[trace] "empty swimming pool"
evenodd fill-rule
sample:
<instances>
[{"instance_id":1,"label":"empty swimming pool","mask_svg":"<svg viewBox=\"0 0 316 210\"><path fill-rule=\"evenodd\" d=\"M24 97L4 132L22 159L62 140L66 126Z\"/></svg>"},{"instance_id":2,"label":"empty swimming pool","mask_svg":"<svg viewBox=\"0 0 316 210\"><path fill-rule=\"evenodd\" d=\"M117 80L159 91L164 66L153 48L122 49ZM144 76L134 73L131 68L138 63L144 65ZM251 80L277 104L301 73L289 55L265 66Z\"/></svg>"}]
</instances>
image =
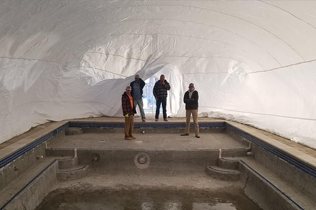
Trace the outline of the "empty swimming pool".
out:
<instances>
[{"instance_id":1,"label":"empty swimming pool","mask_svg":"<svg viewBox=\"0 0 316 210\"><path fill-rule=\"evenodd\" d=\"M131 141L124 140L123 129L123 123L70 121L64 124L56 126L53 131L41 136L28 151L2 168L2 179L12 180L11 184L3 185L3 189L11 189L2 194L1 209L98 209L106 208L111 209L223 209L231 210L240 209L313 209L315 204L307 194L301 193L301 197L296 197L298 193L288 190L286 182L278 178L277 172L270 169L260 161L264 158L269 158L269 164L273 165L275 161L288 156L279 157L271 152L279 151L275 148L267 146L258 138L237 128L235 124L229 124L223 121L200 123L201 131L201 139L196 139L194 135L184 136L178 135L183 131L184 123L136 123L134 132L135 140ZM29 169L16 180L8 178L11 172L9 167L28 165ZM299 172L301 176L311 177L310 182L305 184L310 196L313 192L307 185L313 186L313 177L306 173ZM23 186L20 190L14 190L12 184ZM293 167L286 163L281 170Z\"/></svg>"}]
</instances>

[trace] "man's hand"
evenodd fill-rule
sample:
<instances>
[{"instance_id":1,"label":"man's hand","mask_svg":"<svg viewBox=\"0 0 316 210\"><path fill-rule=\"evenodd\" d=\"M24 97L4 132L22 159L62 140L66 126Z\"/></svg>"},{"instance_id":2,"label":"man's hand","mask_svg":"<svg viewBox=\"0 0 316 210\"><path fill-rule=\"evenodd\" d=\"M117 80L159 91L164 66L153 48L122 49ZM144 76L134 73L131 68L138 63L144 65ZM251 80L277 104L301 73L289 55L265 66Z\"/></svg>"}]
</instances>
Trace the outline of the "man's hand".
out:
<instances>
[{"instance_id":1,"label":"man's hand","mask_svg":"<svg viewBox=\"0 0 316 210\"><path fill-rule=\"evenodd\" d=\"M129 114L127 114L124 116L128 118L129 116Z\"/></svg>"}]
</instances>

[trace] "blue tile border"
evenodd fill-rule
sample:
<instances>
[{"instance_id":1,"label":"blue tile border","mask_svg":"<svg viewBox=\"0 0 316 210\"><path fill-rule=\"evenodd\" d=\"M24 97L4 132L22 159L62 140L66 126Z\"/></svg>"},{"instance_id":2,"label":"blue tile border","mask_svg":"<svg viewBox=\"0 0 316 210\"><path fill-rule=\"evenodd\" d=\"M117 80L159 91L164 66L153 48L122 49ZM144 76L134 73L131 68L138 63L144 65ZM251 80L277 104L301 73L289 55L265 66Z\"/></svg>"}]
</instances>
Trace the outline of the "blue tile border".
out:
<instances>
[{"instance_id":1,"label":"blue tile border","mask_svg":"<svg viewBox=\"0 0 316 210\"><path fill-rule=\"evenodd\" d=\"M38 139L26 146L16 151L10 155L1 160L0 161L0 169L4 167L10 163L23 155L41 144L51 138L55 136L59 133L66 129L69 126L67 122L66 124L60 127L49 133Z\"/></svg>"},{"instance_id":2,"label":"blue tile border","mask_svg":"<svg viewBox=\"0 0 316 210\"><path fill-rule=\"evenodd\" d=\"M291 164L297 168L316 178L316 169L313 167L307 164L288 154L279 149L278 149L267 143L263 141L258 138L238 129L232 125L226 124L226 128L239 135L243 137L249 141L257 145L271 153Z\"/></svg>"},{"instance_id":3,"label":"blue tile border","mask_svg":"<svg viewBox=\"0 0 316 210\"><path fill-rule=\"evenodd\" d=\"M69 121L69 127L91 128L100 128L104 127L111 128L124 128L124 123L122 122L118 123L114 122L110 122L104 123L105 122L100 123L96 122L73 122ZM185 123L159 123L153 123L147 122L145 123L134 123L134 128L185 128ZM202 122L203 123L199 123L199 127L202 128L225 128L225 122L206 123ZM189 127L194 128L194 124L192 122Z\"/></svg>"},{"instance_id":4,"label":"blue tile border","mask_svg":"<svg viewBox=\"0 0 316 210\"><path fill-rule=\"evenodd\" d=\"M124 128L124 123L105 123L101 122L103 123L93 122L71 122L70 120L69 125L69 127L73 127L86 128L100 128L104 127L115 128Z\"/></svg>"}]
</instances>

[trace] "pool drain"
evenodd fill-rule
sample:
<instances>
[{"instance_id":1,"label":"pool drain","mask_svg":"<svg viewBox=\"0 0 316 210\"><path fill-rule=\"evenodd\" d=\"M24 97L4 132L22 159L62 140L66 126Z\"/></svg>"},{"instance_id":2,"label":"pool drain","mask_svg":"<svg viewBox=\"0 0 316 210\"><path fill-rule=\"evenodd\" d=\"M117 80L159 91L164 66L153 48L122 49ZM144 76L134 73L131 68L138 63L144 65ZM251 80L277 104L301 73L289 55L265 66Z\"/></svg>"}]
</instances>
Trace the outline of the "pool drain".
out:
<instances>
[{"instance_id":1,"label":"pool drain","mask_svg":"<svg viewBox=\"0 0 316 210\"><path fill-rule=\"evenodd\" d=\"M144 154L143 156L139 156L138 159L138 163L142 164L146 164L147 162L147 158Z\"/></svg>"},{"instance_id":2,"label":"pool drain","mask_svg":"<svg viewBox=\"0 0 316 210\"><path fill-rule=\"evenodd\" d=\"M140 153L136 155L134 159L135 166L140 169L143 169L148 168L150 162L150 158L148 154L144 153Z\"/></svg>"}]
</instances>

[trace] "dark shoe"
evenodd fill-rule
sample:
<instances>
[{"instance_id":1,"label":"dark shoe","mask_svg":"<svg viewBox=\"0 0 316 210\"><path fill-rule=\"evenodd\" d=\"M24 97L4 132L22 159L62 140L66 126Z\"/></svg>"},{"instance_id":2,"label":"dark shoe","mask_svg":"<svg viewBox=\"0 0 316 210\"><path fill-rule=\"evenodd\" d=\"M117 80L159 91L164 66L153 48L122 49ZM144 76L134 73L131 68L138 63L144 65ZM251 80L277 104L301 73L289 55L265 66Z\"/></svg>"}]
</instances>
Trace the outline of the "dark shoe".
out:
<instances>
[{"instance_id":1,"label":"dark shoe","mask_svg":"<svg viewBox=\"0 0 316 210\"><path fill-rule=\"evenodd\" d=\"M144 119L142 119L142 122L146 122L146 120Z\"/></svg>"},{"instance_id":2,"label":"dark shoe","mask_svg":"<svg viewBox=\"0 0 316 210\"><path fill-rule=\"evenodd\" d=\"M155 121L158 121L158 119L155 119Z\"/></svg>"},{"instance_id":3,"label":"dark shoe","mask_svg":"<svg viewBox=\"0 0 316 210\"><path fill-rule=\"evenodd\" d=\"M197 138L200 138L200 136L198 135L194 136Z\"/></svg>"},{"instance_id":4,"label":"dark shoe","mask_svg":"<svg viewBox=\"0 0 316 210\"><path fill-rule=\"evenodd\" d=\"M184 134L181 134L181 136L188 136L190 134L186 133L182 133Z\"/></svg>"},{"instance_id":5,"label":"dark shoe","mask_svg":"<svg viewBox=\"0 0 316 210\"><path fill-rule=\"evenodd\" d=\"M125 140L133 140L133 138L131 137L125 137Z\"/></svg>"},{"instance_id":6,"label":"dark shoe","mask_svg":"<svg viewBox=\"0 0 316 210\"><path fill-rule=\"evenodd\" d=\"M165 117L164 121L168 121L167 117L166 119Z\"/></svg>"},{"instance_id":7,"label":"dark shoe","mask_svg":"<svg viewBox=\"0 0 316 210\"><path fill-rule=\"evenodd\" d=\"M131 137L130 138L135 139L137 138L133 136L129 136Z\"/></svg>"}]
</instances>

